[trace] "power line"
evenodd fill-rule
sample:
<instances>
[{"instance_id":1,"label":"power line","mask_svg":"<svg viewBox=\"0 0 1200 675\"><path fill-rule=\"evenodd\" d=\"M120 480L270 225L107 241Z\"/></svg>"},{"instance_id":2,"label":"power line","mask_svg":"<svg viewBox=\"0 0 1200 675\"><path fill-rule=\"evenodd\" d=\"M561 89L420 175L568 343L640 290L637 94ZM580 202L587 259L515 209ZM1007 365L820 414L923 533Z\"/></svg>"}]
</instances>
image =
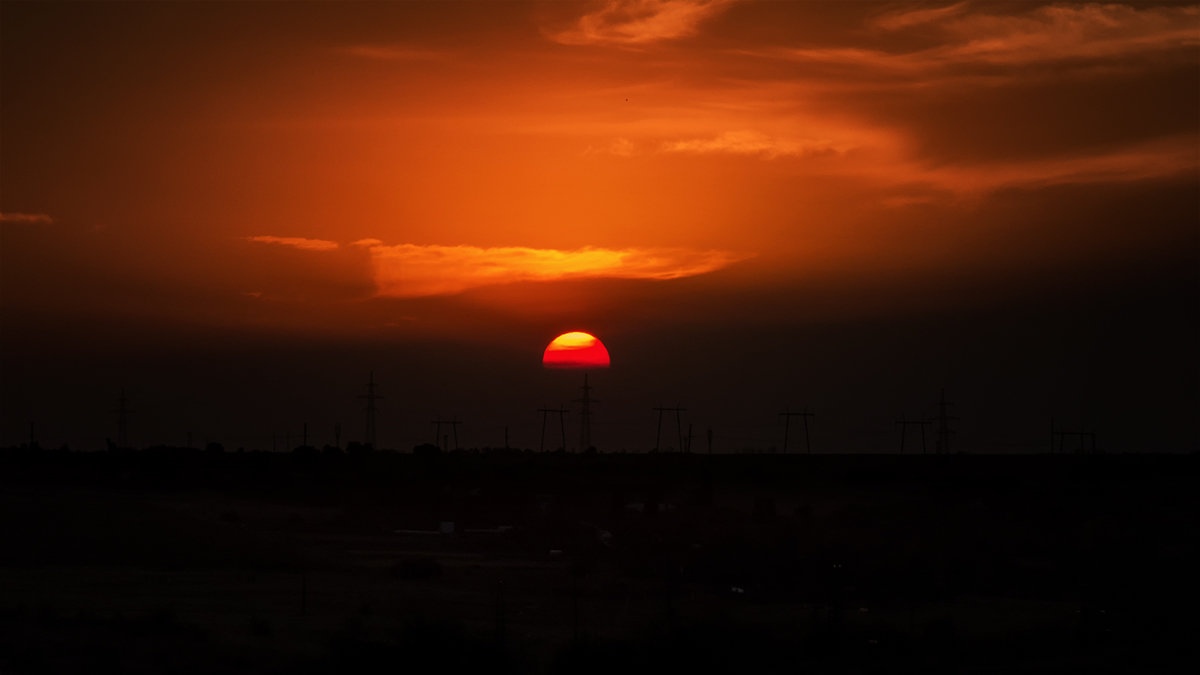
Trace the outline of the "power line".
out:
<instances>
[{"instance_id":1,"label":"power line","mask_svg":"<svg viewBox=\"0 0 1200 675\"><path fill-rule=\"evenodd\" d=\"M802 417L804 426L806 454L811 454L811 448L809 432L809 425L808 420L815 415L805 409L801 412L793 412L785 411L778 414L784 418L785 422L785 430L783 448L783 452L787 454L789 437L790 419L793 417Z\"/></svg>"},{"instance_id":2,"label":"power line","mask_svg":"<svg viewBox=\"0 0 1200 675\"><path fill-rule=\"evenodd\" d=\"M929 422L928 420L908 420L903 416L896 423L901 429L901 436L900 453L903 454L905 450L905 443L907 430L908 426L919 425L921 430L922 454L926 454L927 450L925 429Z\"/></svg>"},{"instance_id":3,"label":"power line","mask_svg":"<svg viewBox=\"0 0 1200 675\"><path fill-rule=\"evenodd\" d=\"M128 417L133 411L128 408L128 400L126 396L124 388L120 388L117 410L113 411L117 416L117 444L119 448L126 448L129 446L128 439Z\"/></svg>"},{"instance_id":4,"label":"power line","mask_svg":"<svg viewBox=\"0 0 1200 675\"><path fill-rule=\"evenodd\" d=\"M1055 429L1054 419L1051 419L1051 436L1052 440L1051 449L1051 453L1055 452L1055 446L1057 445L1057 452L1064 452L1064 442L1067 437L1075 437L1079 439L1079 445L1076 452L1082 454L1085 452L1085 438L1087 441L1088 450L1092 453L1096 453L1096 436L1095 432L1082 430L1076 431L1060 431Z\"/></svg>"},{"instance_id":5,"label":"power line","mask_svg":"<svg viewBox=\"0 0 1200 675\"><path fill-rule=\"evenodd\" d=\"M591 403L596 402L590 395L590 391L592 388L588 383L588 374L584 372L584 383L581 388L583 391L583 397L574 401L581 403L580 451L585 451L592 447L591 436Z\"/></svg>"},{"instance_id":6,"label":"power line","mask_svg":"<svg viewBox=\"0 0 1200 675\"><path fill-rule=\"evenodd\" d=\"M366 423L364 443L368 448L374 448L376 443L376 401L385 397L376 394L376 388L378 385L374 382L373 371L371 371L367 385L367 394L358 396L358 398L366 400Z\"/></svg>"},{"instance_id":7,"label":"power line","mask_svg":"<svg viewBox=\"0 0 1200 675\"><path fill-rule=\"evenodd\" d=\"M957 421L957 417L948 416L947 409L954 404L946 401L944 387L941 391L938 406L938 426L937 433L938 435L934 451L938 454L949 454L950 450L950 438L953 433L949 428L949 421Z\"/></svg>"},{"instance_id":8,"label":"power line","mask_svg":"<svg viewBox=\"0 0 1200 675\"><path fill-rule=\"evenodd\" d=\"M569 410L561 407L556 409L544 408L538 409L543 415L541 438L539 448L539 452L544 452L544 445L547 416L551 413L555 413L559 415L560 423L560 429L562 437L562 448L566 450L565 435L565 425L564 416Z\"/></svg>"},{"instance_id":9,"label":"power line","mask_svg":"<svg viewBox=\"0 0 1200 675\"><path fill-rule=\"evenodd\" d=\"M652 409L658 412L658 418L655 448L656 453L660 450L661 433L662 417L664 412L674 412L676 417L679 442L678 448L681 453L684 449L684 445L681 422L681 412L688 410L681 407L664 407L660 406Z\"/></svg>"},{"instance_id":10,"label":"power line","mask_svg":"<svg viewBox=\"0 0 1200 675\"><path fill-rule=\"evenodd\" d=\"M431 422L436 426L435 437L435 441L434 445L438 445L438 441L442 439L441 430L443 424L450 426L453 432L454 444L454 449L458 451L459 447L457 432L457 427L460 423L456 416L450 420L436 419ZM450 448L442 448L447 450Z\"/></svg>"}]
</instances>

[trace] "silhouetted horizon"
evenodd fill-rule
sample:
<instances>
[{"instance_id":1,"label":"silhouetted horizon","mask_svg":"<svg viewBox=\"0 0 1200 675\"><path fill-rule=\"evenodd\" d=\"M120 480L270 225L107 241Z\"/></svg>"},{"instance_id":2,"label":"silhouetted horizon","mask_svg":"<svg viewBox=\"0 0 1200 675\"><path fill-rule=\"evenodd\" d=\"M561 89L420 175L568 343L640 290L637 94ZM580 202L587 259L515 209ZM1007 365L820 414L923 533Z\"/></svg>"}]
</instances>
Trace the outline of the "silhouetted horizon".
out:
<instances>
[{"instance_id":1,"label":"silhouetted horizon","mask_svg":"<svg viewBox=\"0 0 1200 675\"><path fill-rule=\"evenodd\" d=\"M591 673L1158 672L1197 660L1189 606L1178 598L1196 569L1200 428L1200 8L1192 2L619 0L168 2L0 0L0 673L201 673L450 672Z\"/></svg>"}]
</instances>

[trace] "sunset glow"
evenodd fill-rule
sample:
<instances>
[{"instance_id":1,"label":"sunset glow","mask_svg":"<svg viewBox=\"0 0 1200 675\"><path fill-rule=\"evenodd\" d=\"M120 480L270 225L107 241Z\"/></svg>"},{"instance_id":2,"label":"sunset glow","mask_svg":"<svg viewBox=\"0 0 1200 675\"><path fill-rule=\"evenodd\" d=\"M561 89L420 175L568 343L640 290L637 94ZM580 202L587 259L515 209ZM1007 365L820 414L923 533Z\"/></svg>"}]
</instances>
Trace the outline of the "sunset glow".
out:
<instances>
[{"instance_id":1,"label":"sunset glow","mask_svg":"<svg viewBox=\"0 0 1200 675\"><path fill-rule=\"evenodd\" d=\"M1188 239L1175 220L1101 229L1081 241L1031 221L1070 221L1072 209L1062 190L1178 186L1199 169L1195 53L1200 44L1200 9L1189 5L755 2L735 0L601 0L577 3L303 3L88 3L54 14L34 3L6 4L3 216L12 275L42 255L89 261L91 300L53 284L6 289L6 301L40 308L104 305L105 289L135 282L167 297L196 292L212 297L204 320L221 325L243 323L246 296L295 304L279 315L375 331L393 323L382 303L487 291L496 311L508 312L513 298L490 290L515 284L539 285L539 317L589 306L569 290L582 281L622 280L667 289L691 279L731 293L730 280L761 294L800 283L862 288L863 311L873 311L869 285L881 289L972 269L984 281L1030 257L1081 256L1101 266L1137 251L1176 249ZM163 299L147 312L171 316L182 304ZM100 18L121 29L97 37L92 28ZM436 304L402 314L439 314ZM994 204L1021 212L999 218Z\"/></svg>"},{"instance_id":2,"label":"sunset glow","mask_svg":"<svg viewBox=\"0 0 1200 675\"><path fill-rule=\"evenodd\" d=\"M404 297L454 293L477 287L524 281L549 281L594 278L612 278L666 280L703 274L719 269L749 256L723 251L705 251L637 249L618 250L591 248L571 250L537 249L522 247L485 248L465 246L374 245L370 245L373 278L382 297Z\"/></svg>"},{"instance_id":3,"label":"sunset glow","mask_svg":"<svg viewBox=\"0 0 1200 675\"><path fill-rule=\"evenodd\" d=\"M546 348L543 355L543 365L548 368L581 369L610 367L609 353L601 341L588 333L576 331L562 334L553 340Z\"/></svg>"},{"instance_id":4,"label":"sunset glow","mask_svg":"<svg viewBox=\"0 0 1200 675\"><path fill-rule=\"evenodd\" d=\"M517 382L534 346L570 327L587 327L620 344L618 377L648 397L716 415L725 402L688 403L677 389L743 392L754 416L783 405L785 386L817 396L816 377L862 392L843 368L900 373L889 359L918 358L928 366L904 380L915 388L934 389L1001 364L1015 389L1042 376L1047 400L1093 380L1058 363L1110 363L1112 388L1153 371L1132 355L1173 353L1144 341L1200 337L1169 322L1195 305L1200 157L1200 11L1195 1L929 0L387 0L279 2L4 1L0 2L0 101L0 318L32 353L6 348L7 434L22 438L72 390L77 408L98 419L112 406L86 397L132 362L177 389L220 371L207 364L265 362L313 382L333 382L331 371L377 371L393 385L387 402L419 435L400 386L426 387L417 372L465 371L445 386L493 392ZM1043 323L1081 321L1090 302L1134 335L1120 344L1079 346L1110 326L1039 331L1041 364L1026 371L1014 341ZM146 405L140 414L200 435L203 415ZM581 392L538 392L539 404L565 405ZM310 412L296 406L269 423L278 432ZM982 332L968 354L949 356L972 326ZM174 357L204 359L192 373L171 372ZM450 414L454 393L419 417ZM212 391L251 391L233 375ZM581 356L578 346L550 351L551 361ZM481 403L473 428L499 407ZM1158 373L1187 373L1176 363L1158 363ZM348 406L324 427L359 414ZM1105 401L1128 400L1127 391L1109 391ZM1165 420L1185 417L1163 403ZM936 325L942 338L916 334ZM49 372L74 363L81 372Z\"/></svg>"},{"instance_id":5,"label":"sunset glow","mask_svg":"<svg viewBox=\"0 0 1200 675\"><path fill-rule=\"evenodd\" d=\"M1183 553L1200 504L1200 0L0 0L0 505L0 671L159 673L169 661L199 672L669 672L918 672L953 664L955 671L1149 671L1195 652L1181 593L1197 565Z\"/></svg>"}]
</instances>

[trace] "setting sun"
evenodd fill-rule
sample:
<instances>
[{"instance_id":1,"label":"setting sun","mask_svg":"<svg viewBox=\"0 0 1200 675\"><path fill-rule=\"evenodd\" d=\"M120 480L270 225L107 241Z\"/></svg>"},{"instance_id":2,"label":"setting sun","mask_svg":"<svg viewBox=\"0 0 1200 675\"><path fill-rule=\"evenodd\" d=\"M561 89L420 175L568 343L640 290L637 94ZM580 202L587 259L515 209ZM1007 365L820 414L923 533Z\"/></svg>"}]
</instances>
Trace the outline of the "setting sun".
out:
<instances>
[{"instance_id":1,"label":"setting sun","mask_svg":"<svg viewBox=\"0 0 1200 675\"><path fill-rule=\"evenodd\" d=\"M1189 651L1176 592L1198 568L1180 555L1180 525L1200 518L1200 56L1200 0L318 0L292 1L0 0L0 328L0 595L0 671L74 672L117 661L133 675L162 671L168 658L202 672L424 670L576 672L611 662L628 670L806 671L917 670L952 662L958 670L1132 670Z\"/></svg>"},{"instance_id":2,"label":"setting sun","mask_svg":"<svg viewBox=\"0 0 1200 675\"><path fill-rule=\"evenodd\" d=\"M543 366L550 368L580 369L585 368L607 368L610 364L609 353L601 341L589 333L576 331L562 334L556 338L546 347L543 357Z\"/></svg>"}]
</instances>

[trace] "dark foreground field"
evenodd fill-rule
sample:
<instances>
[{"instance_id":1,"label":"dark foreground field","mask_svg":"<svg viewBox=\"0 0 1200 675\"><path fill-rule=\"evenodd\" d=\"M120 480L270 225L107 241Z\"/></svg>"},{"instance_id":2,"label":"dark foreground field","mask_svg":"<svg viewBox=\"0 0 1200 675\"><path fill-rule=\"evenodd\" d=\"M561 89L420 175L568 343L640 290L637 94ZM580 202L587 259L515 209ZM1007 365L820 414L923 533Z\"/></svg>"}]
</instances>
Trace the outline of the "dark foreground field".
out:
<instances>
[{"instance_id":1,"label":"dark foreground field","mask_svg":"<svg viewBox=\"0 0 1200 675\"><path fill-rule=\"evenodd\" d=\"M0 453L0 659L2 673L416 672L561 673L665 672L1190 672L1197 659L1196 608L1188 591L1197 567L1198 456L902 456L455 455L210 453L165 449L133 453L52 453L14 449Z\"/></svg>"}]
</instances>

